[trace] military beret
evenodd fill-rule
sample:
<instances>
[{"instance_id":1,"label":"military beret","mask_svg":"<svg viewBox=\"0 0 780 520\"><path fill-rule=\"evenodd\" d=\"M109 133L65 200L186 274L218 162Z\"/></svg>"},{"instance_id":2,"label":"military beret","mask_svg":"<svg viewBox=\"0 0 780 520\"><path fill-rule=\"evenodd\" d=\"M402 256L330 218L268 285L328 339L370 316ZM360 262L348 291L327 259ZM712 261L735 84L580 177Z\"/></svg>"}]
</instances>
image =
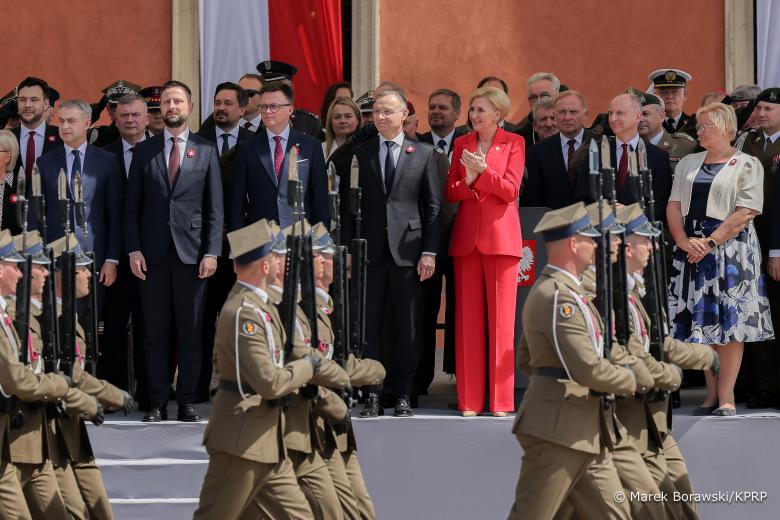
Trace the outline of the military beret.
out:
<instances>
[{"instance_id":1,"label":"military beret","mask_svg":"<svg viewBox=\"0 0 780 520\"><path fill-rule=\"evenodd\" d=\"M652 81L654 87L684 87L688 81L692 80L692 76L688 73L679 69L670 69L667 68L655 70L649 74L648 79Z\"/></svg>"},{"instance_id":2,"label":"military beret","mask_svg":"<svg viewBox=\"0 0 780 520\"><path fill-rule=\"evenodd\" d=\"M741 85L737 87L727 96L728 102L741 101L746 101L755 100L762 91L760 86L753 84L749 84L747 85ZM722 102L726 103L725 98Z\"/></svg>"},{"instance_id":3,"label":"military beret","mask_svg":"<svg viewBox=\"0 0 780 520\"><path fill-rule=\"evenodd\" d=\"M629 87L626 92L633 95L639 99L642 106L655 105L661 105L661 101L658 97L653 94L642 91L634 87Z\"/></svg>"},{"instance_id":4,"label":"military beret","mask_svg":"<svg viewBox=\"0 0 780 520\"><path fill-rule=\"evenodd\" d=\"M589 216L584 204L581 202L546 212L535 228L533 233L541 233L545 242L550 242L564 239L577 234L588 237L596 237L600 236L600 232L591 225Z\"/></svg>"},{"instance_id":5,"label":"military beret","mask_svg":"<svg viewBox=\"0 0 780 520\"><path fill-rule=\"evenodd\" d=\"M635 234L648 237L656 237L660 235L660 231L653 226L646 216L638 203L635 203L618 209L617 221L625 226L626 235Z\"/></svg>"},{"instance_id":6,"label":"military beret","mask_svg":"<svg viewBox=\"0 0 780 520\"><path fill-rule=\"evenodd\" d=\"M127 82L121 79L104 88L102 91L108 99L108 102L115 105L121 97L130 94L137 94L141 91L141 87L132 83Z\"/></svg>"},{"instance_id":7,"label":"military beret","mask_svg":"<svg viewBox=\"0 0 780 520\"><path fill-rule=\"evenodd\" d=\"M267 60L258 64L256 68L265 82L277 81L286 79L290 81L297 72L297 67L281 61Z\"/></svg>"},{"instance_id":8,"label":"military beret","mask_svg":"<svg viewBox=\"0 0 780 520\"><path fill-rule=\"evenodd\" d=\"M227 236L232 256L235 261L240 264L247 264L261 259L271 253L271 248L275 238L270 228L266 219L262 219L249 225L231 232Z\"/></svg>"},{"instance_id":9,"label":"military beret","mask_svg":"<svg viewBox=\"0 0 780 520\"><path fill-rule=\"evenodd\" d=\"M610 233L615 234L621 233L624 231L624 227L618 222L610 205L606 203L602 204L601 219L601 227L599 228L599 202L594 202L586 207L590 221L590 223L594 228L603 230L604 231L609 230Z\"/></svg>"},{"instance_id":10,"label":"military beret","mask_svg":"<svg viewBox=\"0 0 780 520\"><path fill-rule=\"evenodd\" d=\"M15 248L23 254L26 255L31 255L33 264L48 265L50 264L49 260L44 251L43 242L39 233L36 229L27 233L26 240L22 234L13 237Z\"/></svg>"},{"instance_id":11,"label":"military beret","mask_svg":"<svg viewBox=\"0 0 780 520\"><path fill-rule=\"evenodd\" d=\"M148 110L160 110L161 86L150 86L142 89L138 93L143 96L146 102Z\"/></svg>"},{"instance_id":12,"label":"military beret","mask_svg":"<svg viewBox=\"0 0 780 520\"><path fill-rule=\"evenodd\" d=\"M59 259L64 252L71 252L75 254L76 258L76 266L80 267L88 265L92 263L92 259L85 254L75 234L70 232L67 236L63 236L48 245L53 251L55 259Z\"/></svg>"},{"instance_id":13,"label":"military beret","mask_svg":"<svg viewBox=\"0 0 780 520\"><path fill-rule=\"evenodd\" d=\"M756 98L757 102L765 102L775 104L780 104L780 88L776 87L771 87L773 88L768 88L762 91Z\"/></svg>"},{"instance_id":14,"label":"military beret","mask_svg":"<svg viewBox=\"0 0 780 520\"><path fill-rule=\"evenodd\" d=\"M17 263L25 260L18 252L15 246L13 238L9 230L5 229L5 230L0 231L0 260L8 262L13 262Z\"/></svg>"}]
</instances>

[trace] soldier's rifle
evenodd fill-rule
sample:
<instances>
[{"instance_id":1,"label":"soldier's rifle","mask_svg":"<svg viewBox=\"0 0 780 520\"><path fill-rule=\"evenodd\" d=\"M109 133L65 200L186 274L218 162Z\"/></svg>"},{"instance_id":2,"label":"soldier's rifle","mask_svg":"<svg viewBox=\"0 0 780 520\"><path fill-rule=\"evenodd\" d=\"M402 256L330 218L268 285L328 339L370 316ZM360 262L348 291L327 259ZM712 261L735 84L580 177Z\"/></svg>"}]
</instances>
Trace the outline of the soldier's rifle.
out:
<instances>
[{"instance_id":1,"label":"soldier's rifle","mask_svg":"<svg viewBox=\"0 0 780 520\"><path fill-rule=\"evenodd\" d=\"M86 216L86 202L84 198L83 177L76 171L74 175L73 185L76 226L80 227L82 231L82 248L85 253L92 261L86 268L90 271L89 286L89 293L86 297L83 312L78 314L78 320L84 330L85 338L85 348L84 357L89 373L96 376L97 364L100 353L98 339L97 290L97 279L95 255L89 246L89 228Z\"/></svg>"},{"instance_id":2,"label":"soldier's rifle","mask_svg":"<svg viewBox=\"0 0 780 520\"><path fill-rule=\"evenodd\" d=\"M59 319L60 343L61 347L60 356L60 370L70 378L73 374L73 369L77 350L76 335L76 255L71 250L71 240L72 224L71 220L72 206L68 191L67 179L65 172L61 169L58 176L58 197L64 225L65 239L65 250L61 255L62 310Z\"/></svg>"},{"instance_id":3,"label":"soldier's rifle","mask_svg":"<svg viewBox=\"0 0 780 520\"><path fill-rule=\"evenodd\" d=\"M367 273L367 241L362 236L362 189L359 183L359 163L357 158L353 157L350 170L350 207L354 220L355 236L350 243L351 255L351 284L349 288L349 311L348 326L350 350L356 357L361 357L365 345L366 307L367 295L366 291Z\"/></svg>"}]
</instances>

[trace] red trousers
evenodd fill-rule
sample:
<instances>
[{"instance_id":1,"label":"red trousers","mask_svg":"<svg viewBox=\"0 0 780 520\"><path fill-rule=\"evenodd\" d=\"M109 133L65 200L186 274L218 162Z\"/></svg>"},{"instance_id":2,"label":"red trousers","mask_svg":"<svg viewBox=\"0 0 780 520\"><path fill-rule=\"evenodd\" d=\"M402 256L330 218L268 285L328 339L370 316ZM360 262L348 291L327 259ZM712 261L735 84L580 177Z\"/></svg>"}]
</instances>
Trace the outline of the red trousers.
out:
<instances>
[{"instance_id":1,"label":"red trousers","mask_svg":"<svg viewBox=\"0 0 780 520\"><path fill-rule=\"evenodd\" d=\"M458 403L459 410L482 411L485 400L485 378L487 372L489 379L489 407L491 412L514 412L514 334L518 265L519 258L502 255L483 255L475 248L468 256L453 256L456 291L456 372ZM486 329L490 344L485 349ZM484 327L487 313L488 328Z\"/></svg>"}]
</instances>

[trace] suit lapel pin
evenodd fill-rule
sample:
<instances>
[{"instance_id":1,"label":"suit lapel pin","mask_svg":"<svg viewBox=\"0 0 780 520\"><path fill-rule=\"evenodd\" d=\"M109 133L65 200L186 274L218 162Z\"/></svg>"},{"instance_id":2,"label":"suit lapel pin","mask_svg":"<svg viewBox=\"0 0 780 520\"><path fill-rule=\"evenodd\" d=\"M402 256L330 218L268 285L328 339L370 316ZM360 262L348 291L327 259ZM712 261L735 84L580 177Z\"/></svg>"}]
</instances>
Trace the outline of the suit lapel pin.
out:
<instances>
[{"instance_id":1,"label":"suit lapel pin","mask_svg":"<svg viewBox=\"0 0 780 520\"><path fill-rule=\"evenodd\" d=\"M735 158L733 158L728 164L730 165L728 166L733 166L737 163L737 159Z\"/></svg>"},{"instance_id":2,"label":"suit lapel pin","mask_svg":"<svg viewBox=\"0 0 780 520\"><path fill-rule=\"evenodd\" d=\"M186 152L186 156L189 158L193 158L197 155L196 154L195 150L191 149Z\"/></svg>"},{"instance_id":3,"label":"suit lapel pin","mask_svg":"<svg viewBox=\"0 0 780 520\"><path fill-rule=\"evenodd\" d=\"M52 142L56 142L56 137L52 135L48 137L48 141L54 143Z\"/></svg>"},{"instance_id":4,"label":"suit lapel pin","mask_svg":"<svg viewBox=\"0 0 780 520\"><path fill-rule=\"evenodd\" d=\"M498 146L496 146L495 149L495 151L500 151L500 147Z\"/></svg>"},{"instance_id":5,"label":"suit lapel pin","mask_svg":"<svg viewBox=\"0 0 780 520\"><path fill-rule=\"evenodd\" d=\"M405 153L408 154L410 154L414 152L415 151L415 147L411 145L410 145L405 149Z\"/></svg>"}]
</instances>

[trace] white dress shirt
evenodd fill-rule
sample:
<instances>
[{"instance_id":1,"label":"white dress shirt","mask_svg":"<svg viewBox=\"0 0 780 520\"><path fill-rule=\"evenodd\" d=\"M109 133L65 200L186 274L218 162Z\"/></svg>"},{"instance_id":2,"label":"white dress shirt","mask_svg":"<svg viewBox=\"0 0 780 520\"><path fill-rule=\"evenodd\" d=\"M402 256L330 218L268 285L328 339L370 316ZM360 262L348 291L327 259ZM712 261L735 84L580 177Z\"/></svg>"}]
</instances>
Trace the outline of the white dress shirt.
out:
<instances>
[{"instance_id":1,"label":"white dress shirt","mask_svg":"<svg viewBox=\"0 0 780 520\"><path fill-rule=\"evenodd\" d=\"M132 147L133 149L145 139L145 136L134 145L129 143L123 139L122 140L123 159L124 163L125 169L126 174L129 175L130 168L133 157L133 152L129 151Z\"/></svg>"},{"instance_id":2,"label":"white dress shirt","mask_svg":"<svg viewBox=\"0 0 780 520\"><path fill-rule=\"evenodd\" d=\"M284 153L286 154L288 140L289 138L290 129L289 125L284 128L280 134L274 134L270 130L266 129L270 149L271 161L274 168L276 168L275 161L275 152L276 142L274 138L277 135L282 136L281 142L281 146Z\"/></svg>"},{"instance_id":3,"label":"white dress shirt","mask_svg":"<svg viewBox=\"0 0 780 520\"><path fill-rule=\"evenodd\" d=\"M251 120L247 120L242 117L239 122L239 126L246 128L245 126L248 121L251 125L248 130L253 132L257 132L260 126L261 122L261 117L259 114L257 117Z\"/></svg>"},{"instance_id":4,"label":"white dress shirt","mask_svg":"<svg viewBox=\"0 0 780 520\"><path fill-rule=\"evenodd\" d=\"M392 151L393 157L393 162L397 167L404 141L404 134L402 130L399 134L392 139L388 140L379 134L380 143L379 152L380 167L383 181L385 177L385 171L384 171L387 154L387 148L386 141L392 141L397 145L393 147Z\"/></svg>"},{"instance_id":5,"label":"white dress shirt","mask_svg":"<svg viewBox=\"0 0 780 520\"><path fill-rule=\"evenodd\" d=\"M630 152L636 150L639 142L640 137L637 133L633 138L626 143L623 143L620 139L616 137L616 160L615 169L617 172L622 156L622 150L623 152L622 144L628 144L628 151Z\"/></svg>"},{"instance_id":6,"label":"white dress shirt","mask_svg":"<svg viewBox=\"0 0 780 520\"><path fill-rule=\"evenodd\" d=\"M46 126L46 122L42 120L38 127L32 130L28 129L22 124L20 130L20 153L23 165L26 169L26 151L30 134L34 131L35 133L34 141L35 145L35 159L37 160L42 153L44 144Z\"/></svg>"},{"instance_id":7,"label":"white dress shirt","mask_svg":"<svg viewBox=\"0 0 780 520\"><path fill-rule=\"evenodd\" d=\"M443 148L445 152L449 152L452 146L452 142L454 137L455 130L453 126L453 129L448 135L444 136L440 136L436 134L432 129L431 132L431 136L434 147L439 147L439 140L444 140L446 144Z\"/></svg>"},{"instance_id":8,"label":"white dress shirt","mask_svg":"<svg viewBox=\"0 0 780 520\"><path fill-rule=\"evenodd\" d=\"M79 147L75 149L66 144L64 146L66 158L66 175L69 189L72 184L71 181L72 169L74 161L74 156L73 151L78 149L81 163L81 169L80 174L83 175L85 168L85 156L88 142L84 141Z\"/></svg>"},{"instance_id":9,"label":"white dress shirt","mask_svg":"<svg viewBox=\"0 0 780 520\"><path fill-rule=\"evenodd\" d=\"M190 132L188 128L186 128L178 137L177 143L180 161L179 164L183 164L183 161L186 147ZM165 164L166 168L169 163L170 155L172 148L172 143L171 139L173 136L166 127L163 132L164 138L164 146Z\"/></svg>"},{"instance_id":10,"label":"white dress shirt","mask_svg":"<svg viewBox=\"0 0 780 520\"><path fill-rule=\"evenodd\" d=\"M219 155L221 156L222 152L222 146L224 140L222 136L228 134L228 147L232 148L236 145L238 141L239 125L237 125L227 132L223 130L218 126L215 127L216 133L216 143Z\"/></svg>"},{"instance_id":11,"label":"white dress shirt","mask_svg":"<svg viewBox=\"0 0 780 520\"><path fill-rule=\"evenodd\" d=\"M568 144L569 140L574 139L575 143L575 151L581 147L584 135L584 127L579 132L574 138L570 138L561 133L559 135L561 141L562 153L565 167L568 171L569 164L568 163Z\"/></svg>"}]
</instances>

